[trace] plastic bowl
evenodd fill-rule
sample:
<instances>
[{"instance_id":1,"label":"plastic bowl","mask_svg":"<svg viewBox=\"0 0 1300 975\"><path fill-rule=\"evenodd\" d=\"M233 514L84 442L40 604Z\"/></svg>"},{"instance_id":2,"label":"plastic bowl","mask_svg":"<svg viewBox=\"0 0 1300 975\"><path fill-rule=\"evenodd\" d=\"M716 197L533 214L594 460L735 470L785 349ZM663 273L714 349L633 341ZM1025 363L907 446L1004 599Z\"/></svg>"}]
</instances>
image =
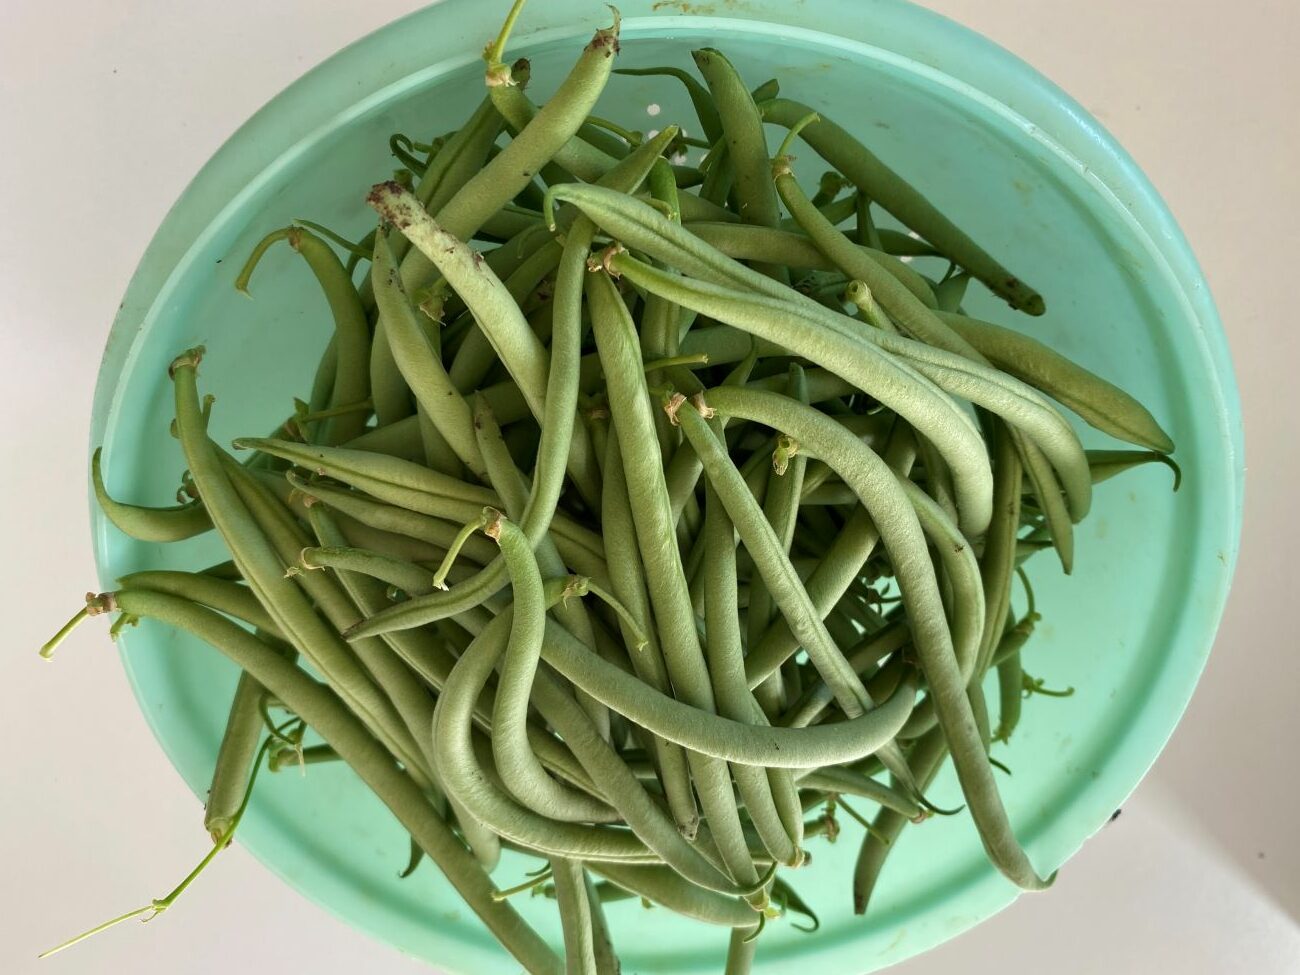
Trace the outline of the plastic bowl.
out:
<instances>
[{"instance_id":1,"label":"plastic bowl","mask_svg":"<svg viewBox=\"0 0 1300 975\"><path fill-rule=\"evenodd\" d=\"M623 0L623 65L690 64L689 50L709 44L724 49L753 84L779 76L783 90L850 126L1048 299L1042 319L1018 317L984 295L973 301L976 311L1028 331L1141 397L1172 433L1186 478L1175 496L1164 468L1142 469L1098 488L1094 514L1081 526L1074 578L1066 580L1046 554L1031 563L1044 619L1027 653L1027 669L1077 691L1067 700L1033 700L1010 747L997 753L1016 773L1001 781L1012 820L1040 871L1054 870L1106 821L1135 787L1173 731L1205 663L1228 590L1241 523L1243 433L1228 351L1205 281L1174 221L1135 164L1079 105L1006 51L944 19L898 0L752 0L714 5ZM262 262L251 303L231 288L238 267L261 234L302 215L360 237L373 218L361 202L367 187L393 170L385 139L396 130L424 137L457 126L483 95L479 52L504 13L505 3L447 0L362 39L308 74L261 110L204 167L163 223L140 264L108 341L96 395L93 444L104 444L107 480L119 497L164 504L185 462L167 427L172 407L166 365L184 347L207 344L200 383L219 397L212 426L218 439L265 432L287 413L291 395L304 391L329 323L309 275L286 249ZM238 840L293 886L363 931L449 971L475 974L519 971L432 868L398 881L408 838L345 768L323 766L261 783ZM790 879L822 917L822 929L810 937L778 922L763 934L758 971L860 972L882 968L950 938L1011 903L1017 892L989 867L967 817L931 820L904 835L866 919L851 915L849 879L858 838L851 828L835 847L816 843L814 865ZM204 795L236 673L217 653L148 622L122 640L123 658L139 702L166 753L197 795ZM629 902L610 907L610 920L627 972L717 973L726 933ZM532 58L535 96L545 96L608 12L593 0L550 0L528 7L510 52ZM128 541L95 512L94 538L103 585L145 566L194 566L222 557L212 539L162 547ZM693 119L679 85L667 79L615 78L602 104L602 114L651 126ZM521 912L559 945L553 903L518 897ZM523 861L507 857L498 871L502 884L519 880ZM957 801L956 785L948 774L934 788L937 803ZM804 149L810 178L821 171ZM1106 442L1085 430L1088 446Z\"/></svg>"}]
</instances>

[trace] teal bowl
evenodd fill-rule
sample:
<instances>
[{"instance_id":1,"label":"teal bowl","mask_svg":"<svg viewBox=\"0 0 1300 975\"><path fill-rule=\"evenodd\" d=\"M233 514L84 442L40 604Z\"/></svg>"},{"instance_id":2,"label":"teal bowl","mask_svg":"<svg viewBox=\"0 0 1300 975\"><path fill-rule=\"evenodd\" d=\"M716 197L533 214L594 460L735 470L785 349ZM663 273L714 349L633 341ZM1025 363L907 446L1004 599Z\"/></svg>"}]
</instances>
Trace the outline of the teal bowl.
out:
<instances>
[{"instance_id":1,"label":"teal bowl","mask_svg":"<svg viewBox=\"0 0 1300 975\"><path fill-rule=\"evenodd\" d=\"M901 0L751 0L713 4L623 0L623 65L690 64L689 50L709 44L725 50L752 84L778 76L783 92L818 107L850 128L1047 297L1049 311L1040 319L1019 318L981 293L969 302L975 311L1031 333L1140 397L1174 436L1186 477L1175 496L1165 468L1142 469L1099 487L1094 512L1081 527L1074 576L1066 580L1046 555L1031 563L1044 620L1026 654L1027 670L1077 690L1068 700L1031 700L1012 744L996 753L1016 774L1001 781L1012 821L1040 872L1055 870L1104 824L1140 781L1178 722L1206 661L1226 597L1238 547L1243 483L1241 415L1226 342L1202 273L1159 195L1123 150L1078 104L1023 63L975 33ZM267 255L249 302L231 287L239 266L259 236L300 216L361 236L371 222L363 192L394 168L385 142L395 130L423 137L457 126L483 94L480 52L506 10L505 1L444 0L350 46L285 90L242 127L199 173L161 225L131 282L107 345L96 393L92 445L103 444L108 485L120 498L165 504L185 463L167 428L172 410L166 364L181 349L203 342L202 388L218 396L212 428L219 440L268 430L309 385L312 366L329 333L328 317L308 273L285 251ZM478 975L519 971L436 872L427 866L399 881L409 842L392 817L343 767L319 767L262 781L238 840L288 883L354 926L445 971ZM758 971L856 973L883 968L949 939L1008 905L1018 893L988 865L969 819L956 815L908 831L888 866L869 917L854 917L848 885L858 838L849 827L836 846L816 844L813 865L790 879L823 920L815 936L775 923L762 935ZM197 796L204 796L236 673L215 651L147 622L123 636L122 657L140 705L165 752ZM726 933L630 901L610 906L609 917L627 973L711 974L721 970ZM531 57L537 98L551 90L608 10L594 0L549 0L528 6L510 52ZM194 567L221 557L212 538L163 547L127 540L95 512L93 532L102 585L143 566ZM615 78L601 103L600 114L651 126L693 119L679 85L663 78ZM552 902L519 897L520 912L558 946L562 942ZM519 881L526 861L508 855L496 874L502 884ZM957 803L956 781L946 773L934 787L936 803ZM1103 436L1081 429L1085 445L1105 446Z\"/></svg>"}]
</instances>

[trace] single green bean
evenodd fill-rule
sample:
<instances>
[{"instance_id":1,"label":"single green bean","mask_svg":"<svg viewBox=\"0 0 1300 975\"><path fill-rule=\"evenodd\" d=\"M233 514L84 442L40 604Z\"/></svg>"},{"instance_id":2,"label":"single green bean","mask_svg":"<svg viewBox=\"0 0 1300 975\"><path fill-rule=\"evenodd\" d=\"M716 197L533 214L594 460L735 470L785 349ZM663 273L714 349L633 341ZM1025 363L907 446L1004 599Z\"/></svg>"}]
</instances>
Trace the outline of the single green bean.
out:
<instances>
[{"instance_id":1,"label":"single green bean","mask_svg":"<svg viewBox=\"0 0 1300 975\"><path fill-rule=\"evenodd\" d=\"M913 705L915 686L908 680L880 706L848 721L799 729L777 728L732 721L649 689L634 676L604 661L554 624L549 624L542 655L557 671L633 722L692 751L733 763L782 768L813 768L850 763L880 750L903 724Z\"/></svg>"},{"instance_id":2,"label":"single green bean","mask_svg":"<svg viewBox=\"0 0 1300 975\"><path fill-rule=\"evenodd\" d=\"M201 501L194 501L173 507L155 508L134 505L116 501L109 495L103 480L101 464L102 448L96 448L92 456L91 471L93 489L100 508L113 525L132 538L149 542L174 542L197 536L211 530L212 522Z\"/></svg>"},{"instance_id":3,"label":"single green bean","mask_svg":"<svg viewBox=\"0 0 1300 975\"><path fill-rule=\"evenodd\" d=\"M859 916L865 913L888 854L896 847L899 836L911 819L895 810L884 807L872 821L871 828L864 836L855 865L853 880L853 910ZM948 754L948 749L941 729L936 728L917 741L908 757L914 779L924 788L929 786Z\"/></svg>"},{"instance_id":4,"label":"single green bean","mask_svg":"<svg viewBox=\"0 0 1300 975\"><path fill-rule=\"evenodd\" d=\"M835 266L829 257L823 254L806 234L794 231L723 222L695 221L685 224L686 229L727 256L737 260L779 262L793 269L830 270ZM928 282L907 264L882 251L858 245L861 251L924 303L933 303L935 299Z\"/></svg>"},{"instance_id":5,"label":"single green bean","mask_svg":"<svg viewBox=\"0 0 1300 975\"><path fill-rule=\"evenodd\" d=\"M708 667L720 713L731 720L752 722L756 718L755 703L745 682L742 640L737 613L736 557L732 523L715 492L706 481L705 530L706 556L710 566L706 581L706 649ZM776 861L796 866L803 857L799 848L802 815L792 834L776 805L772 774L794 781L787 771L765 770L738 764L732 767L732 774L742 799L763 845Z\"/></svg>"},{"instance_id":6,"label":"single green bean","mask_svg":"<svg viewBox=\"0 0 1300 975\"><path fill-rule=\"evenodd\" d=\"M708 923L737 928L749 928L756 924L757 915L742 899L723 895L684 883L678 876L666 867L628 863L594 862L588 866L595 872L637 895L664 906L680 914Z\"/></svg>"},{"instance_id":7,"label":"single green bean","mask_svg":"<svg viewBox=\"0 0 1300 975\"><path fill-rule=\"evenodd\" d=\"M396 367L425 413L454 453L476 477L483 477L483 466L473 434L472 419L468 405L453 384L438 354L417 319L401 283L393 255L384 236L379 234L376 241L371 277L380 317Z\"/></svg>"},{"instance_id":8,"label":"single green bean","mask_svg":"<svg viewBox=\"0 0 1300 975\"><path fill-rule=\"evenodd\" d=\"M772 228L776 227L780 217L778 201L769 177L770 163L760 110L733 65L717 49L703 48L692 52L692 56L715 100L735 177L733 190L742 222ZM759 269L777 281L789 283L788 272L783 264L760 264Z\"/></svg>"},{"instance_id":9,"label":"single green bean","mask_svg":"<svg viewBox=\"0 0 1300 975\"><path fill-rule=\"evenodd\" d=\"M371 336L365 310L348 274L332 248L319 237L299 227L291 226L271 233L258 243L236 281L236 289L248 295L247 286L253 272L265 252L277 241L284 240L304 258L319 284L333 316L336 345L336 368L329 405L334 407L361 402L370 397L369 367ZM324 439L329 443L338 443L355 438L363 431L366 420L364 413L348 413L326 422Z\"/></svg>"},{"instance_id":10,"label":"single green bean","mask_svg":"<svg viewBox=\"0 0 1300 975\"><path fill-rule=\"evenodd\" d=\"M498 544L504 556L515 600L509 642L502 664L493 715L492 748L497 767L512 794L524 804L554 819L578 822L599 820L608 809L550 778L530 749L526 732L530 693L540 658L546 611L541 574L526 535L498 511L487 509L481 529Z\"/></svg>"},{"instance_id":11,"label":"single green bean","mask_svg":"<svg viewBox=\"0 0 1300 975\"><path fill-rule=\"evenodd\" d=\"M941 319L996 366L1034 386L1060 402L1097 429L1128 442L1161 453L1171 453L1175 444L1147 409L1128 393L1074 363L1042 343L1007 328L955 314L941 313Z\"/></svg>"},{"instance_id":12,"label":"single green bean","mask_svg":"<svg viewBox=\"0 0 1300 975\"><path fill-rule=\"evenodd\" d=\"M586 873L581 862L553 856L550 860L565 948L566 975L598 975L594 938L593 911L595 907L589 900Z\"/></svg>"},{"instance_id":13,"label":"single green bean","mask_svg":"<svg viewBox=\"0 0 1300 975\"><path fill-rule=\"evenodd\" d=\"M614 594L628 609L647 642L640 652L632 654L630 660L637 677L647 685L662 693L668 692L671 686L658 635L653 625L641 562L638 558L615 558L609 566ZM617 431L611 428L608 435L602 508L602 528L606 544L614 551L637 551L637 542ZM679 746L656 736L650 743L656 757L668 805L683 836L693 837L698 827L699 818L684 753ZM632 645L632 634L620 619L625 643Z\"/></svg>"}]
</instances>

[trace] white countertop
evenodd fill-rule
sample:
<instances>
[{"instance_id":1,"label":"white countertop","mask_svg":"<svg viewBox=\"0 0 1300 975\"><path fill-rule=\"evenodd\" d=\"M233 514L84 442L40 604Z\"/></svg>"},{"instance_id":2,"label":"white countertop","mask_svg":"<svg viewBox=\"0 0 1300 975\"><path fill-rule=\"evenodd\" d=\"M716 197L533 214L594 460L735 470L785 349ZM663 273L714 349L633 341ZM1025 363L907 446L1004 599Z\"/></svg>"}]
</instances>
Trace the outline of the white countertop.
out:
<instances>
[{"instance_id":1,"label":"white countertop","mask_svg":"<svg viewBox=\"0 0 1300 975\"><path fill-rule=\"evenodd\" d=\"M416 7L414 0L226 0L216 3L5 0L0 43L0 360L3 364L3 592L7 599L0 681L0 971L12 973L178 973L379 971L417 975L429 969L368 940L304 900L234 847L172 912L147 928L126 927L38 966L34 955L74 930L166 890L202 850L195 828L195 800L159 752L100 633L72 638L57 677L39 665L34 650L94 577L87 530L83 447L96 367L115 306L152 231L191 176L248 115L293 79L352 39ZM1298 492L1296 275L1300 273L1300 6L1292 0L1246 0L1233 9L1203 0L931 0L926 5L974 27L1028 60L1080 100L1128 148L1169 202L1208 273L1233 349L1246 416L1248 472L1246 524L1237 579L1214 654L1186 718L1151 774L1115 821L1073 859L1050 895L1026 897L977 930L890 971L905 975L1053 972L1288 975L1300 971L1300 785L1296 586L1288 582L1300 537L1290 501Z\"/></svg>"}]
</instances>

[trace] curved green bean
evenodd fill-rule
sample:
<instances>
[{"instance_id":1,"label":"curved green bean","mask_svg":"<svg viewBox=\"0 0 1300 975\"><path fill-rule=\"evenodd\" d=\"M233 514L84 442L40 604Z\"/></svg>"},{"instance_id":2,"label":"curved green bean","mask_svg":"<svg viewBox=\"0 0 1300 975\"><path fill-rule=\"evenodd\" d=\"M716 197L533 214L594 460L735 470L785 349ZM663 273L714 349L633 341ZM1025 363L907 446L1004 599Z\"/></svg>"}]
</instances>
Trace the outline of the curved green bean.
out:
<instances>
[{"instance_id":1,"label":"curved green bean","mask_svg":"<svg viewBox=\"0 0 1300 975\"><path fill-rule=\"evenodd\" d=\"M174 542L194 537L212 529L212 521L201 501L194 501L173 507L155 508L134 505L116 501L109 495L103 480L101 464L102 448L96 448L92 456L91 469L92 486L100 508L113 525L132 538L149 542Z\"/></svg>"}]
</instances>

